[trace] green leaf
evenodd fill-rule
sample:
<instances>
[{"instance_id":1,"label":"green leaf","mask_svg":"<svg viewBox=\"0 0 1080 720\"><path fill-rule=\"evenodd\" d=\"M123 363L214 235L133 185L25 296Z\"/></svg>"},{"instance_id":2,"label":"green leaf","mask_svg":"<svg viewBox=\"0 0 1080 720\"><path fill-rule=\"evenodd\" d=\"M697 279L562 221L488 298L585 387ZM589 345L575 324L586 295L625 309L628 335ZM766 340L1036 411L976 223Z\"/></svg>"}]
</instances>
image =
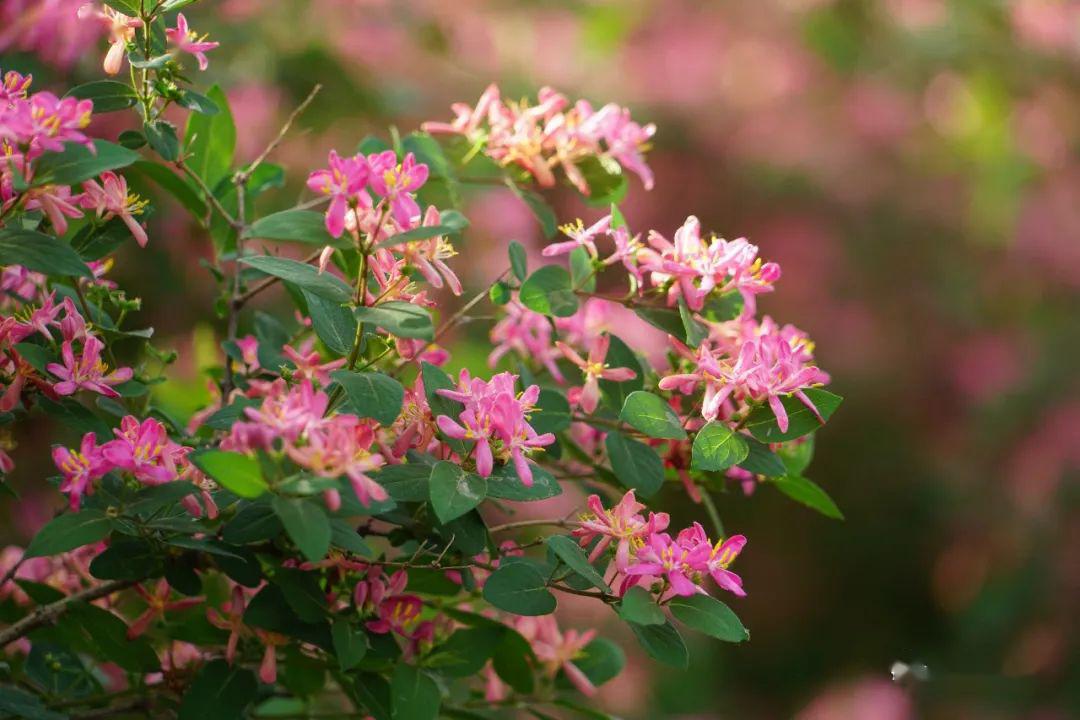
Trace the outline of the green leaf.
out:
<instances>
[{"instance_id":1,"label":"green leaf","mask_svg":"<svg viewBox=\"0 0 1080 720\"><path fill-rule=\"evenodd\" d=\"M483 589L483 598L497 608L517 615L530 616L546 615L554 612L557 605L556 597L547 589L546 578L532 565L521 563L513 563L501 565L487 580Z\"/></svg>"},{"instance_id":2,"label":"green leaf","mask_svg":"<svg viewBox=\"0 0 1080 720\"><path fill-rule=\"evenodd\" d=\"M375 476L377 480L387 491L392 499L403 502L422 502L429 499L428 482L431 472L431 466L421 463L410 462L386 466Z\"/></svg>"},{"instance_id":3,"label":"green leaf","mask_svg":"<svg viewBox=\"0 0 1080 720\"><path fill-rule=\"evenodd\" d=\"M131 515L149 515L169 506L175 507L184 498L197 492L198 488L194 483L187 480L178 480L158 485L145 487L138 491L130 502L126 503L125 512Z\"/></svg>"},{"instance_id":4,"label":"green leaf","mask_svg":"<svg viewBox=\"0 0 1080 720\"><path fill-rule=\"evenodd\" d=\"M258 498L267 491L268 486L262 475L261 467L257 459L240 453L216 450L199 450L188 456L192 463L216 482L239 497L250 499Z\"/></svg>"},{"instance_id":5,"label":"green leaf","mask_svg":"<svg viewBox=\"0 0 1080 720\"><path fill-rule=\"evenodd\" d=\"M270 504L265 502L245 504L235 516L224 526L222 538L230 544L239 545L270 540L277 537L283 531L283 526Z\"/></svg>"},{"instance_id":6,"label":"green leaf","mask_svg":"<svg viewBox=\"0 0 1080 720\"><path fill-rule=\"evenodd\" d=\"M7 228L0 230L0 265L20 265L34 271L54 276L66 276L91 277L91 272L75 250L66 242L59 238L31 230Z\"/></svg>"},{"instance_id":7,"label":"green leaf","mask_svg":"<svg viewBox=\"0 0 1080 720\"><path fill-rule=\"evenodd\" d=\"M290 499L275 495L272 501L272 507L282 522L289 536L309 561L316 562L324 557L329 549L332 532L329 519L322 507L314 501L306 499Z\"/></svg>"},{"instance_id":8,"label":"green leaf","mask_svg":"<svg viewBox=\"0 0 1080 720\"><path fill-rule=\"evenodd\" d=\"M784 443L776 453L784 470L775 474L780 475L801 476L809 465L813 458L815 445L815 435L811 433L798 440Z\"/></svg>"},{"instance_id":9,"label":"green leaf","mask_svg":"<svg viewBox=\"0 0 1080 720\"><path fill-rule=\"evenodd\" d=\"M692 469L713 472L723 471L743 461L749 453L749 447L743 436L734 432L726 425L720 422L712 421L699 430L694 439L692 449Z\"/></svg>"},{"instance_id":10,"label":"green leaf","mask_svg":"<svg viewBox=\"0 0 1080 720\"><path fill-rule=\"evenodd\" d=\"M643 391L635 391L627 397L620 414L620 419L646 435L656 438L671 439L686 439L686 433L682 427L678 416L668 403L659 396Z\"/></svg>"},{"instance_id":11,"label":"green leaf","mask_svg":"<svg viewBox=\"0 0 1080 720\"><path fill-rule=\"evenodd\" d=\"M571 421L571 412L569 402L563 393L557 390L547 389L542 389L537 400L536 407L529 420L532 426L538 434L551 433L558 433L570 427Z\"/></svg>"},{"instance_id":12,"label":"green leaf","mask_svg":"<svg viewBox=\"0 0 1080 720\"><path fill-rule=\"evenodd\" d=\"M94 152L81 144L68 143L63 151L58 153L45 153L38 162L34 180L36 185L48 184L75 185L85 180L96 177L106 170L113 170L130 165L140 158L135 151L101 140L93 140Z\"/></svg>"},{"instance_id":13,"label":"green leaf","mask_svg":"<svg viewBox=\"0 0 1080 720\"><path fill-rule=\"evenodd\" d=\"M319 338L329 349L342 356L348 355L355 340L358 324L351 311L337 302L331 301L302 289L314 330Z\"/></svg>"},{"instance_id":14,"label":"green leaf","mask_svg":"<svg viewBox=\"0 0 1080 720\"><path fill-rule=\"evenodd\" d=\"M254 222L245 234L245 237L271 240L295 242L318 246L332 245L337 241L326 231L324 214L309 210L286 210L260 218Z\"/></svg>"},{"instance_id":15,"label":"green leaf","mask_svg":"<svg viewBox=\"0 0 1080 720\"><path fill-rule=\"evenodd\" d=\"M755 438L766 443L772 443L796 439L816 430L823 424L803 402L792 395L780 398L788 414L789 426L787 432L781 432L771 409L766 405L756 408L750 415L745 426ZM842 402L840 396L818 388L810 388L803 391L817 408L823 420L827 422Z\"/></svg>"},{"instance_id":16,"label":"green leaf","mask_svg":"<svg viewBox=\"0 0 1080 720\"><path fill-rule=\"evenodd\" d=\"M512 297L510 286L506 283L502 281L496 281L489 289L489 298L493 304L500 306L505 305L511 301Z\"/></svg>"},{"instance_id":17,"label":"green leaf","mask_svg":"<svg viewBox=\"0 0 1080 720\"><path fill-rule=\"evenodd\" d=\"M771 480L779 490L792 499L832 519L843 520L844 516L830 496L822 488L806 478L795 476L776 477Z\"/></svg>"},{"instance_id":18,"label":"green leaf","mask_svg":"<svg viewBox=\"0 0 1080 720\"><path fill-rule=\"evenodd\" d=\"M574 664L583 672L593 685L598 687L620 675L626 664L626 657L620 646L604 638L596 638L585 647L582 654L574 660Z\"/></svg>"},{"instance_id":19,"label":"green leaf","mask_svg":"<svg viewBox=\"0 0 1080 720\"><path fill-rule=\"evenodd\" d=\"M509 463L502 466L496 466L488 480L487 491L488 497L510 501L525 502L542 500L557 496L562 493L562 489L555 477L542 467L537 465L532 465L533 477L533 484L527 487L521 481L513 464Z\"/></svg>"},{"instance_id":20,"label":"green leaf","mask_svg":"<svg viewBox=\"0 0 1080 720\"><path fill-rule=\"evenodd\" d=\"M108 534L112 526L112 520L101 511L94 509L85 509L79 512L61 514L47 524L34 536L26 550L25 557L30 558L57 555L104 539Z\"/></svg>"},{"instance_id":21,"label":"green leaf","mask_svg":"<svg viewBox=\"0 0 1080 720\"><path fill-rule=\"evenodd\" d=\"M508 245L508 252L512 273L520 281L524 281L527 276L527 256L524 246L516 240L511 240Z\"/></svg>"},{"instance_id":22,"label":"green leaf","mask_svg":"<svg viewBox=\"0 0 1080 720\"><path fill-rule=\"evenodd\" d=\"M73 88L66 93L64 97L72 97L80 99L88 99L93 101L93 113L96 115L123 110L134 106L137 102L137 98L130 85L110 80L101 80L83 84Z\"/></svg>"},{"instance_id":23,"label":"green leaf","mask_svg":"<svg viewBox=\"0 0 1080 720\"><path fill-rule=\"evenodd\" d=\"M195 113L189 116L184 136L186 161L187 166L200 177L212 188L227 176L232 165L236 144L236 129L226 96L219 86L215 85L207 92L208 98L221 110L217 114L209 115Z\"/></svg>"},{"instance_id":24,"label":"green leaf","mask_svg":"<svg viewBox=\"0 0 1080 720\"><path fill-rule=\"evenodd\" d=\"M429 481L430 500L436 515L443 524L448 523L475 508L484 500L487 494L487 482L484 478L468 472L454 463L444 461L436 464L432 469Z\"/></svg>"},{"instance_id":25,"label":"green leaf","mask_svg":"<svg viewBox=\"0 0 1080 720\"><path fill-rule=\"evenodd\" d=\"M696 594L688 597L677 596L670 601L668 605L674 617L687 626L722 641L738 643L749 639L749 633L736 615L726 604L708 595Z\"/></svg>"},{"instance_id":26,"label":"green leaf","mask_svg":"<svg viewBox=\"0 0 1080 720\"><path fill-rule=\"evenodd\" d=\"M216 115L222 110L215 102L206 96L192 90L188 89L183 91L177 101L179 105L195 112L205 115Z\"/></svg>"},{"instance_id":27,"label":"green leaf","mask_svg":"<svg viewBox=\"0 0 1080 720\"><path fill-rule=\"evenodd\" d=\"M0 713L25 720L69 720L67 715L49 710L38 697L15 687L0 687Z\"/></svg>"},{"instance_id":28,"label":"green leaf","mask_svg":"<svg viewBox=\"0 0 1080 720\"><path fill-rule=\"evenodd\" d=\"M274 571L271 580L273 584L280 588L287 603L290 607L303 622L315 623L325 619L327 612L326 600L325 595L319 584L317 574L291 568L281 567Z\"/></svg>"},{"instance_id":29,"label":"green leaf","mask_svg":"<svg viewBox=\"0 0 1080 720\"><path fill-rule=\"evenodd\" d=\"M75 603L69 608L68 617L88 635L98 655L102 659L115 663L125 670L142 673L153 672L160 667L159 659L146 638L127 639L127 624L111 611L84 603Z\"/></svg>"},{"instance_id":30,"label":"green leaf","mask_svg":"<svg viewBox=\"0 0 1080 720\"><path fill-rule=\"evenodd\" d=\"M411 242L460 233L469 226L469 221L460 212L453 210L446 210L441 213L439 224L428 226L423 225L408 231L395 234L388 238L377 243L374 249L396 246Z\"/></svg>"},{"instance_id":31,"label":"green leaf","mask_svg":"<svg viewBox=\"0 0 1080 720\"><path fill-rule=\"evenodd\" d=\"M391 693L391 716L393 720L435 720L439 713L441 698L438 686L432 678L418 668L401 663L395 667L391 679L390 687Z\"/></svg>"},{"instance_id":32,"label":"green leaf","mask_svg":"<svg viewBox=\"0 0 1080 720\"><path fill-rule=\"evenodd\" d=\"M245 709L255 699L258 685L253 671L237 666L232 666L222 658L208 662L202 667L184 695L179 710L179 720L235 720L245 715Z\"/></svg>"},{"instance_id":33,"label":"green leaf","mask_svg":"<svg viewBox=\"0 0 1080 720\"><path fill-rule=\"evenodd\" d=\"M523 282L519 292L519 300L526 307L541 314L557 317L569 317L575 314L579 306L578 299L572 288L570 274L562 267L555 265L545 265L536 271Z\"/></svg>"},{"instance_id":34,"label":"green leaf","mask_svg":"<svg viewBox=\"0 0 1080 720\"><path fill-rule=\"evenodd\" d=\"M596 274L594 270L591 257L584 247L578 246L572 250L569 256L572 287L576 290L582 290L588 292L596 292Z\"/></svg>"},{"instance_id":35,"label":"green leaf","mask_svg":"<svg viewBox=\"0 0 1080 720\"><path fill-rule=\"evenodd\" d=\"M428 340L433 340L434 330L431 315L427 309L402 301L389 301L376 306L367 306L357 307L354 311L354 315L359 322L375 325L398 337Z\"/></svg>"},{"instance_id":36,"label":"green leaf","mask_svg":"<svg viewBox=\"0 0 1080 720\"><path fill-rule=\"evenodd\" d=\"M513 193L526 204L540 227L545 238L550 239L556 235L558 225L556 213L540 194L521 187L508 178L506 183ZM517 279L524 280L524 273Z\"/></svg>"},{"instance_id":37,"label":"green leaf","mask_svg":"<svg viewBox=\"0 0 1080 720\"><path fill-rule=\"evenodd\" d=\"M611 589L600 574L590 563L585 553L576 541L565 535L554 535L546 538L546 545L556 556L572 570L594 586L610 594Z\"/></svg>"},{"instance_id":38,"label":"green leaf","mask_svg":"<svg viewBox=\"0 0 1080 720\"><path fill-rule=\"evenodd\" d=\"M242 258L241 262L269 275L277 277L317 296L339 303L348 302L352 296L352 289L337 277L328 273L320 274L316 268L310 265L290 259L265 255Z\"/></svg>"},{"instance_id":39,"label":"green leaf","mask_svg":"<svg viewBox=\"0 0 1080 720\"><path fill-rule=\"evenodd\" d=\"M166 161L175 162L179 156L180 143L175 126L166 121L158 120L144 125L144 134L151 148Z\"/></svg>"},{"instance_id":40,"label":"green leaf","mask_svg":"<svg viewBox=\"0 0 1080 720\"><path fill-rule=\"evenodd\" d=\"M593 155L578 164L578 168L584 177L590 193L585 197L587 204L596 207L604 207L620 203L624 198L628 190L628 182L619 165L610 159L604 159Z\"/></svg>"},{"instance_id":41,"label":"green leaf","mask_svg":"<svg viewBox=\"0 0 1080 720\"><path fill-rule=\"evenodd\" d=\"M636 491L643 497L650 497L661 489L664 479L663 461L653 448L637 440L626 436L616 431L609 431L605 439L605 446L612 469L621 484Z\"/></svg>"},{"instance_id":42,"label":"green leaf","mask_svg":"<svg viewBox=\"0 0 1080 720\"><path fill-rule=\"evenodd\" d=\"M748 448L748 453L746 458L738 463L738 466L754 474L772 477L785 475L785 466L779 457L770 450L769 446L749 436L741 435Z\"/></svg>"},{"instance_id":43,"label":"green leaf","mask_svg":"<svg viewBox=\"0 0 1080 720\"><path fill-rule=\"evenodd\" d=\"M344 389L350 410L361 418L372 418L384 426L389 426L394 423L401 411L404 394L404 388L398 381L384 374L376 372L357 373L345 370L331 372L331 377Z\"/></svg>"},{"instance_id":44,"label":"green leaf","mask_svg":"<svg viewBox=\"0 0 1080 720\"><path fill-rule=\"evenodd\" d=\"M337 656L340 668L344 671L354 668L362 661L368 650L367 634L355 627L345 619L340 618L334 621L332 628L332 636L335 655Z\"/></svg>"},{"instance_id":45,"label":"green leaf","mask_svg":"<svg viewBox=\"0 0 1080 720\"><path fill-rule=\"evenodd\" d=\"M688 345L693 348L697 348L708 336L708 328L700 322L695 319L683 300L681 298L678 303L678 309L683 326Z\"/></svg>"},{"instance_id":46,"label":"green leaf","mask_svg":"<svg viewBox=\"0 0 1080 720\"><path fill-rule=\"evenodd\" d=\"M649 592L640 586L634 586L628 590L616 607L617 612L624 621L641 625L658 625L666 623L666 617Z\"/></svg>"},{"instance_id":47,"label":"green leaf","mask_svg":"<svg viewBox=\"0 0 1080 720\"><path fill-rule=\"evenodd\" d=\"M652 657L662 663L685 670L689 665L689 653L681 636L675 627L668 620L662 624L652 625L640 625L632 622L628 624L642 648Z\"/></svg>"}]
</instances>

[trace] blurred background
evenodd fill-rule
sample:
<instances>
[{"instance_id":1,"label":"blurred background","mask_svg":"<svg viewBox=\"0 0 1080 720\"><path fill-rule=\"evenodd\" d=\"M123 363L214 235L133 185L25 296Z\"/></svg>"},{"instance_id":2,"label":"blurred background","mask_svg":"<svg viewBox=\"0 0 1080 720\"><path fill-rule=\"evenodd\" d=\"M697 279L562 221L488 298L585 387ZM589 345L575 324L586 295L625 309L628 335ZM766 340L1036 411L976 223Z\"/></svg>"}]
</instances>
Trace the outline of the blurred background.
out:
<instances>
[{"instance_id":1,"label":"blurred background","mask_svg":"<svg viewBox=\"0 0 1080 720\"><path fill-rule=\"evenodd\" d=\"M748 498L733 492L719 498L726 526L751 538L739 564L750 597L732 604L753 634L747 644L698 643L688 672L669 671L645 660L630 638L622 638L631 664L601 697L604 708L625 718L963 719L1080 717L1080 154L1080 3L1073 0L454 0L313 0L309 2L205 0L186 10L193 28L221 42L202 81L226 87L239 126L239 159L253 159L316 81L326 86L277 158L291 173L288 186L267 198L267 210L296 202L305 176L333 146L349 151L365 135L450 117L451 101L472 102L495 80L509 97L532 96L544 84L600 104L614 100L659 126L651 161L657 189L646 193L635 179L622 207L632 229L672 233L691 212L724 237L746 236L785 269L776 293L760 298L761 311L807 330L845 403L820 438L809 476L828 490L847 516L843 523L825 519L765 489ZM141 317L182 354L177 386L160 400L182 417L207 398L201 368L214 361L213 284L200 264L210 245L182 213L164 204L153 219L149 250L129 249L114 277L145 303ZM99 77L105 40L74 17L81 0L0 0L0 68L34 71L36 86L61 88ZM455 267L475 293L503 269L507 240L518 239L538 252L544 241L528 209L505 190L467 194L470 221ZM2 540L24 542L60 500L44 483L49 435L42 424L17 436L15 484L27 500L0 525ZM456 359L481 369L490 346L481 323L452 339ZM895 661L926 664L928 680L893 683L889 670ZM557 190L552 197L562 221L598 215ZM683 519L700 513L674 490L664 501ZM97 130L113 138L122 126L106 115ZM604 622L582 613L567 622Z\"/></svg>"}]
</instances>

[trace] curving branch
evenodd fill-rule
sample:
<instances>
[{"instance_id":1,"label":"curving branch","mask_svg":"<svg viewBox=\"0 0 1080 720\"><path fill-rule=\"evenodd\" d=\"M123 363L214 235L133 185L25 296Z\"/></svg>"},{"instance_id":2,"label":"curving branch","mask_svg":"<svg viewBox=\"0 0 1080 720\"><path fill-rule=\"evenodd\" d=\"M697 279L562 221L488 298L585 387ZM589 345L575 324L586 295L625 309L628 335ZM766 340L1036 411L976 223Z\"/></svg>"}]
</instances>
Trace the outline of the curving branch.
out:
<instances>
[{"instance_id":1,"label":"curving branch","mask_svg":"<svg viewBox=\"0 0 1080 720\"><path fill-rule=\"evenodd\" d=\"M135 585L137 581L127 580L113 580L81 591L49 604L40 606L23 618L12 625L0 631L0 649L40 627L52 624L75 604L81 602L90 602L107 596Z\"/></svg>"}]
</instances>

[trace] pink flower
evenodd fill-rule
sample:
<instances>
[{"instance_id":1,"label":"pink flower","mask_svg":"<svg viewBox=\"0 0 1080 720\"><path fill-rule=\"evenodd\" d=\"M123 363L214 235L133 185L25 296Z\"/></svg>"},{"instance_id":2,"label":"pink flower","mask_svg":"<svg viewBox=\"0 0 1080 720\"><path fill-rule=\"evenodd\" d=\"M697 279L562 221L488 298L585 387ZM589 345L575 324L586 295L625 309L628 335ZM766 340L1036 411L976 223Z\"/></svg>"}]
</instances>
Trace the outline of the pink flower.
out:
<instances>
[{"instance_id":1,"label":"pink flower","mask_svg":"<svg viewBox=\"0 0 1080 720\"><path fill-rule=\"evenodd\" d=\"M3 81L0 85L0 106L5 106L10 105L19 100L25 100L29 89L32 83L32 75L28 75L24 76L15 71L9 71L3 75Z\"/></svg>"},{"instance_id":2,"label":"pink flower","mask_svg":"<svg viewBox=\"0 0 1080 720\"><path fill-rule=\"evenodd\" d=\"M25 101L17 101L5 111L0 111L0 138L6 138L16 145L29 147L31 159L43 151L62 152L65 142L74 142L93 147L88 137L82 132L90 123L93 106L92 100L80 100L70 97L61 99L49 92L38 92Z\"/></svg>"},{"instance_id":3,"label":"pink flower","mask_svg":"<svg viewBox=\"0 0 1080 720\"><path fill-rule=\"evenodd\" d=\"M636 501L634 490L629 490L611 510L604 509L601 499L596 494L588 496L587 505L592 514L583 516L580 525L572 533L584 548L598 536L599 541L590 554L590 562L595 561L612 543L616 542L615 567L620 572L625 572L631 561L633 549L643 543L650 535L664 531L669 523L668 513L649 513L647 520L641 513L645 506Z\"/></svg>"},{"instance_id":4,"label":"pink flower","mask_svg":"<svg viewBox=\"0 0 1080 720\"><path fill-rule=\"evenodd\" d=\"M490 381L470 377L468 371L463 369L460 376L458 390L437 390L438 395L462 402L465 406L456 421L448 416L437 416L437 426L450 438L475 441L476 465L477 473L484 477L490 476L496 456L503 462L512 461L523 484L528 487L532 485L532 472L525 455L535 449L549 445L556 440L552 433L538 434L527 421L539 395L540 386L532 385L519 395L515 393L514 386L517 376L507 373L496 374Z\"/></svg>"},{"instance_id":5,"label":"pink flower","mask_svg":"<svg viewBox=\"0 0 1080 720\"><path fill-rule=\"evenodd\" d=\"M214 608L207 608L207 620L217 628L229 631L225 657L229 664L233 664L236 654L239 641L246 631L243 621L243 616L245 609L245 598L243 588L239 585L234 585L230 600L225 602L220 609Z\"/></svg>"},{"instance_id":6,"label":"pink flower","mask_svg":"<svg viewBox=\"0 0 1080 720\"><path fill-rule=\"evenodd\" d=\"M347 212L350 202L357 203L372 174L367 158L359 154L343 159L333 149L328 156L328 168L314 171L308 176L307 185L310 190L330 197L331 201L326 213L326 229L334 237L340 237L345 229ZM364 194L368 204L371 200Z\"/></svg>"},{"instance_id":7,"label":"pink flower","mask_svg":"<svg viewBox=\"0 0 1080 720\"><path fill-rule=\"evenodd\" d=\"M245 366L246 370L250 373L259 369L260 365L258 357L258 350L259 344L257 338L252 335L248 335L242 338L238 338L235 342L241 354L241 359Z\"/></svg>"},{"instance_id":8,"label":"pink flower","mask_svg":"<svg viewBox=\"0 0 1080 720\"><path fill-rule=\"evenodd\" d=\"M687 596L705 592L695 580L709 555L709 547L707 543L686 547L674 541L665 532L650 535L645 545L637 553L634 561L624 572L631 577L647 576L665 579L671 592L676 595Z\"/></svg>"},{"instance_id":9,"label":"pink flower","mask_svg":"<svg viewBox=\"0 0 1080 720\"><path fill-rule=\"evenodd\" d=\"M301 379L316 380L323 388L331 383L330 373L346 365L346 359L342 358L322 364L319 352L312 350L313 340L309 339L298 349L286 344L282 349L283 355L296 365L295 375Z\"/></svg>"},{"instance_id":10,"label":"pink flower","mask_svg":"<svg viewBox=\"0 0 1080 720\"><path fill-rule=\"evenodd\" d=\"M612 219L610 214L601 218L595 223L586 229L580 219L574 224L566 224L559 229L572 240L550 244L543 249L542 255L546 257L552 257L568 253L579 247L584 247L595 260L598 256L598 250L593 239L598 235L605 234L609 231Z\"/></svg>"},{"instance_id":11,"label":"pink flower","mask_svg":"<svg viewBox=\"0 0 1080 720\"><path fill-rule=\"evenodd\" d=\"M746 304L745 313L752 313L754 294L772 290L772 285L780 276L780 267L774 263L762 264L758 256L758 248L742 238L730 242L714 237L707 242L701 238L701 227L697 218L691 215L676 233L673 243L654 231L647 236L651 247L638 250L637 258L643 270L651 272L652 283L657 286L669 283L668 302L673 306L680 295L691 310L699 311L703 309L706 297L715 291L720 294L736 289L743 295Z\"/></svg>"},{"instance_id":12,"label":"pink flower","mask_svg":"<svg viewBox=\"0 0 1080 720\"><path fill-rule=\"evenodd\" d=\"M170 600L171 589L166 579L160 579L153 592L149 592L140 584L135 586L135 590L146 602L147 608L128 628L127 636L129 640L135 639L147 631L154 621L165 616L166 612L181 610L205 603L205 597L187 597L177 600Z\"/></svg>"},{"instance_id":13,"label":"pink flower","mask_svg":"<svg viewBox=\"0 0 1080 720\"><path fill-rule=\"evenodd\" d=\"M310 380L305 380L290 390L282 379L270 385L271 390L259 408L245 408L245 414L253 423L266 429L272 436L279 437L288 442L295 442L311 428L316 427L322 423L329 401L328 397L325 393L315 390ZM237 427L243 423L233 426L234 433Z\"/></svg>"},{"instance_id":14,"label":"pink flower","mask_svg":"<svg viewBox=\"0 0 1080 720\"><path fill-rule=\"evenodd\" d=\"M584 649L596 636L596 630L588 630L582 633L575 630L560 631L556 620L553 615L534 617L522 617L517 619L514 626L530 643L537 658L550 676L554 676L561 670L580 693L588 697L595 695L597 690L585 674L574 662L582 657Z\"/></svg>"},{"instance_id":15,"label":"pink flower","mask_svg":"<svg viewBox=\"0 0 1080 720\"><path fill-rule=\"evenodd\" d=\"M407 262L416 267L433 288L442 288L446 283L454 295L462 295L462 285L454 271L443 261L458 255L453 246L443 235L422 240L415 241L405 244L404 248L399 248ZM422 226L428 227L440 225L440 213L434 206L429 206L423 217Z\"/></svg>"},{"instance_id":16,"label":"pink flower","mask_svg":"<svg viewBox=\"0 0 1080 720\"><path fill-rule=\"evenodd\" d=\"M105 171L100 175L101 185L93 180L84 181L83 188L82 207L95 210L98 217L107 220L118 216L132 233L140 247L145 247L148 241L146 231L134 216L141 214L148 202L133 194L129 194L126 180L112 171Z\"/></svg>"},{"instance_id":17,"label":"pink flower","mask_svg":"<svg viewBox=\"0 0 1080 720\"><path fill-rule=\"evenodd\" d=\"M308 429L305 445L300 446L293 444L287 445L287 451L291 459L320 477L336 478L342 475L347 476L358 500L366 507L373 501L384 501L389 497L387 491L368 474L382 466L385 462L381 454L370 452L375 435L371 425L361 421L353 415L337 415Z\"/></svg>"},{"instance_id":18,"label":"pink flower","mask_svg":"<svg viewBox=\"0 0 1080 720\"><path fill-rule=\"evenodd\" d=\"M152 417L139 422L134 416L126 416L121 421L121 428L114 431L118 438L102 446L101 453L105 460L117 468L131 472L137 480L149 485L163 484L177 479L177 461L182 455L181 447L171 441L163 425Z\"/></svg>"},{"instance_id":19,"label":"pink flower","mask_svg":"<svg viewBox=\"0 0 1080 720\"><path fill-rule=\"evenodd\" d=\"M82 496L93 493L92 483L103 476L110 468L102 456L96 443L94 433L90 432L83 436L79 450L72 450L61 447L54 447L52 453L53 461L64 476L60 491L69 495L71 509L76 511L80 508Z\"/></svg>"},{"instance_id":20,"label":"pink flower","mask_svg":"<svg viewBox=\"0 0 1080 720\"><path fill-rule=\"evenodd\" d=\"M135 39L135 29L142 26L142 21L137 18L127 16L108 6L98 8L89 3L79 8L78 17L83 20L93 19L108 27L110 47L103 64L104 71L110 75L117 75L122 69L127 43Z\"/></svg>"},{"instance_id":21,"label":"pink flower","mask_svg":"<svg viewBox=\"0 0 1080 720\"><path fill-rule=\"evenodd\" d=\"M610 368L605 362L610 342L610 335L602 335L594 341L588 355L588 360L583 359L578 353L566 344L560 341L555 344L566 358L583 370L585 377L585 383L580 398L581 407L587 413L591 414L596 410L600 397L599 379L604 379L617 382L629 381L636 377L636 372L628 367Z\"/></svg>"},{"instance_id":22,"label":"pink flower","mask_svg":"<svg viewBox=\"0 0 1080 720\"><path fill-rule=\"evenodd\" d=\"M64 186L49 185L30 189L26 194L25 208L29 210L40 209L45 213L57 235L62 235L66 233L68 227L67 218L78 218L82 216L82 212L72 203L80 201L81 196L72 197L70 187Z\"/></svg>"},{"instance_id":23,"label":"pink flower","mask_svg":"<svg viewBox=\"0 0 1080 720\"><path fill-rule=\"evenodd\" d=\"M255 627L254 632L259 641L264 645L263 657L260 663L258 675L262 682L269 685L276 683L277 677L277 663L276 652L277 648L289 644L289 638L283 635Z\"/></svg>"},{"instance_id":24,"label":"pink flower","mask_svg":"<svg viewBox=\"0 0 1080 720\"><path fill-rule=\"evenodd\" d=\"M104 347L103 343L92 335L85 340L81 357L76 360L70 340L62 344L62 354L63 364L51 363L47 365L47 370L63 381L54 385L55 392L60 395L72 395L80 388L101 394L107 397L116 398L120 395L109 386L123 383L132 378L133 372L131 368L120 368L107 375L108 366L100 359L101 351Z\"/></svg>"},{"instance_id":25,"label":"pink flower","mask_svg":"<svg viewBox=\"0 0 1080 720\"><path fill-rule=\"evenodd\" d=\"M557 381L562 382L564 378L555 361L559 354L552 342L552 326L547 317L526 308L514 299L504 307L506 315L494 325L490 332L490 340L494 347L488 357L488 365L493 368L505 354L512 351L524 358L541 363Z\"/></svg>"},{"instance_id":26,"label":"pink flower","mask_svg":"<svg viewBox=\"0 0 1080 720\"><path fill-rule=\"evenodd\" d=\"M200 71L205 71L209 65L205 53L218 47L220 43L207 41L204 35L201 39L194 31L189 30L187 21L183 13L178 13L176 20L176 28L166 28L166 35L169 41L180 51L190 53L196 58Z\"/></svg>"},{"instance_id":27,"label":"pink flower","mask_svg":"<svg viewBox=\"0 0 1080 720\"><path fill-rule=\"evenodd\" d=\"M396 221L404 226L409 227L419 218L421 210L412 193L418 190L427 181L429 172L427 165L417 162L413 153L408 153L402 163L398 164L395 153L391 150L368 157L372 167L371 182L373 189L389 203Z\"/></svg>"}]
</instances>

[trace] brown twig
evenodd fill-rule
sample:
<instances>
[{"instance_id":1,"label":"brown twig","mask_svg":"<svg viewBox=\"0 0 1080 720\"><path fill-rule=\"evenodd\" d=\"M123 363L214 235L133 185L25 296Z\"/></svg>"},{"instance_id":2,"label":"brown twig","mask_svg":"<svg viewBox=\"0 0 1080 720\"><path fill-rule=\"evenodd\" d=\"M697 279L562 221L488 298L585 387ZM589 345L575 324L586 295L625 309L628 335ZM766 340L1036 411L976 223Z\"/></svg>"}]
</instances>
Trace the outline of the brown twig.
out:
<instances>
[{"instance_id":1,"label":"brown twig","mask_svg":"<svg viewBox=\"0 0 1080 720\"><path fill-rule=\"evenodd\" d=\"M59 617L68 611L73 604L81 602L91 602L132 586L136 581L126 580L122 581L114 580L86 589L57 601L37 608L20 620L0 632L0 649L38 628L55 622Z\"/></svg>"},{"instance_id":2,"label":"brown twig","mask_svg":"<svg viewBox=\"0 0 1080 720\"><path fill-rule=\"evenodd\" d=\"M233 181L238 184L246 183L253 173L282 142L295 121L306 109L322 89L322 84L316 84L305 99L295 108L279 131L277 135L246 169L237 173Z\"/></svg>"}]
</instances>

